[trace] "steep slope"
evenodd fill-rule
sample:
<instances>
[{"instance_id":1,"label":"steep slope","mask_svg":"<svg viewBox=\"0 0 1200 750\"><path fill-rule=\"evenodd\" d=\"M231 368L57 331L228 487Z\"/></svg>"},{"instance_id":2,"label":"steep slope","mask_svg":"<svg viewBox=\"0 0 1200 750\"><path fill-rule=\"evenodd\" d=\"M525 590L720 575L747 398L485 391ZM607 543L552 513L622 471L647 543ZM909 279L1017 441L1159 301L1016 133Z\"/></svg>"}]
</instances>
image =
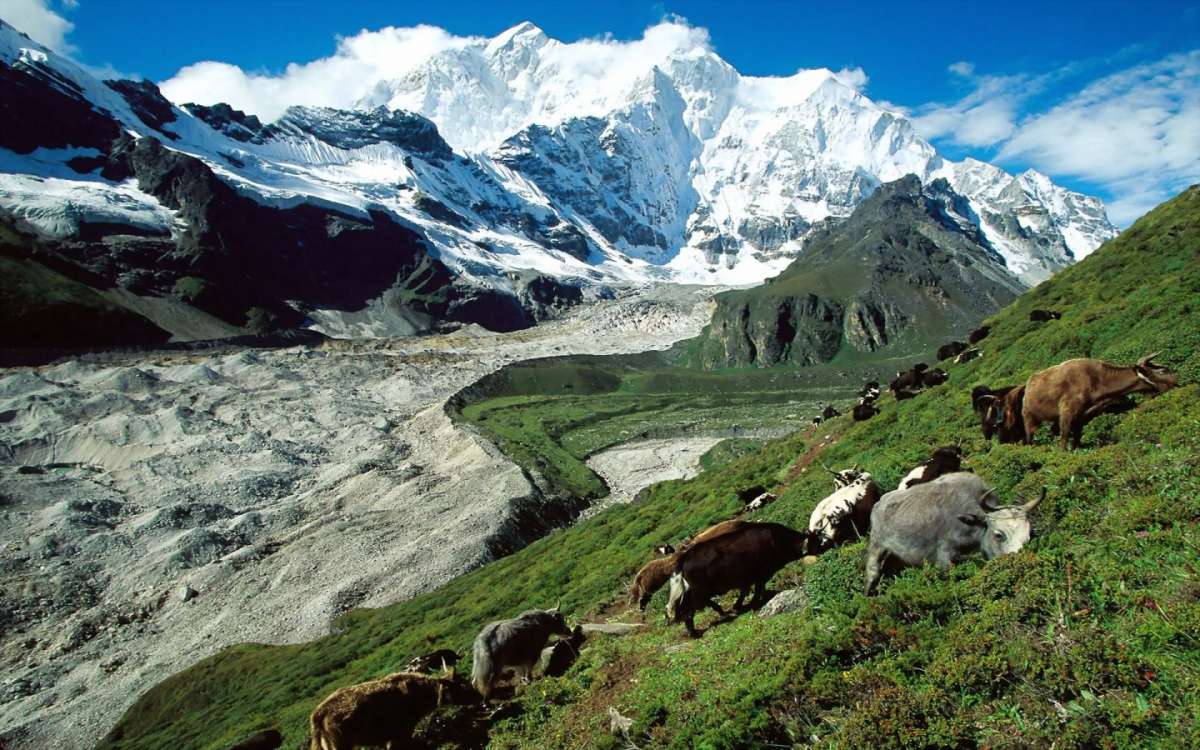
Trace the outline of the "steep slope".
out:
<instances>
[{"instance_id":1,"label":"steep slope","mask_svg":"<svg viewBox=\"0 0 1200 750\"><path fill-rule=\"evenodd\" d=\"M935 445L961 442L974 467L1007 500L1048 488L1031 543L1022 553L988 563L970 561L945 574L933 567L907 570L871 600L860 596L862 543L828 554L811 568L789 567L774 584L804 588L802 609L767 619L744 615L691 642L650 615L646 632L614 642L593 642L567 676L535 682L490 737L494 747L610 747L608 706L633 719L630 738L640 747L898 746L905 741L939 748L1012 743L1037 746L1190 746L1196 744L1200 629L1193 573L1200 488L1193 466L1200 460L1200 339L1195 301L1200 289L1200 186L1151 212L1093 256L1028 293L993 318L985 358L950 367L951 382L905 402L884 402L884 415L857 425L845 417L784 439L694 480L661 484L632 506L615 508L407 603L347 614L335 636L289 648L246 645L220 654L149 690L117 725L105 748L159 748L184 740L199 748L219 748L262 726L278 726L292 745L303 741L308 711L333 688L387 672L432 644L466 650L480 623L560 598L573 619L614 613L625 582L658 544L689 534L741 507L735 491L759 483L781 495L760 517L803 527L814 505L829 492L828 478L808 464L863 465L890 488ZM1069 454L1041 441L1033 447L984 443L968 395L973 384L1013 382L1069 356L1092 355L1126 363L1154 350L1181 375L1182 386L1123 415L1102 417L1085 432L1085 450ZM1062 324L1034 325L1026 317L1035 306L1062 309ZM471 741L461 725L437 734L430 738L456 748Z\"/></svg>"},{"instance_id":2,"label":"steep slope","mask_svg":"<svg viewBox=\"0 0 1200 750\"><path fill-rule=\"evenodd\" d=\"M952 191L945 180L937 180L926 187L913 175L885 184L860 203L849 219L822 227L809 237L804 253L778 276L758 287L719 294L713 319L699 339L688 344L688 359L703 368L815 364L873 353L881 357L920 353L964 332L1017 296L1024 285L1006 269L978 228L969 221L966 199Z\"/></svg>"}]
</instances>

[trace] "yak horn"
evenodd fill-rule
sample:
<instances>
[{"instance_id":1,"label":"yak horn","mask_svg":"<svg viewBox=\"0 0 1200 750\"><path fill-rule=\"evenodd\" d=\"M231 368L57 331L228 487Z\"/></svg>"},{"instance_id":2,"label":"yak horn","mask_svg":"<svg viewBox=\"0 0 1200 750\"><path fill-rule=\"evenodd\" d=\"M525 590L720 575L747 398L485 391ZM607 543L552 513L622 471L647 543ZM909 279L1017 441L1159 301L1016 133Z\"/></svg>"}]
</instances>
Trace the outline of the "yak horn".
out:
<instances>
[{"instance_id":1,"label":"yak horn","mask_svg":"<svg viewBox=\"0 0 1200 750\"><path fill-rule=\"evenodd\" d=\"M835 476L839 476L839 472L833 470L823 463L821 465L823 469L824 469L831 474Z\"/></svg>"},{"instance_id":2,"label":"yak horn","mask_svg":"<svg viewBox=\"0 0 1200 750\"><path fill-rule=\"evenodd\" d=\"M555 606L548 611L554 612L558 612L560 608L561 603L561 599L557 599Z\"/></svg>"},{"instance_id":3,"label":"yak horn","mask_svg":"<svg viewBox=\"0 0 1200 750\"><path fill-rule=\"evenodd\" d=\"M988 498L996 493L995 488L989 488L979 499L980 507L988 511L995 510L996 506L993 505L989 506L986 501Z\"/></svg>"},{"instance_id":4,"label":"yak horn","mask_svg":"<svg viewBox=\"0 0 1200 750\"><path fill-rule=\"evenodd\" d=\"M1039 496L1036 500L1026 502L1022 507L1026 513L1031 512L1045 499L1047 492L1046 488L1043 487Z\"/></svg>"},{"instance_id":5,"label":"yak horn","mask_svg":"<svg viewBox=\"0 0 1200 750\"><path fill-rule=\"evenodd\" d=\"M1150 365L1154 358L1161 354L1161 350L1141 358L1138 362L1138 366L1146 366Z\"/></svg>"},{"instance_id":6,"label":"yak horn","mask_svg":"<svg viewBox=\"0 0 1200 750\"><path fill-rule=\"evenodd\" d=\"M999 397L991 394L985 394L978 397L977 402L980 403L996 401L999 401Z\"/></svg>"}]
</instances>

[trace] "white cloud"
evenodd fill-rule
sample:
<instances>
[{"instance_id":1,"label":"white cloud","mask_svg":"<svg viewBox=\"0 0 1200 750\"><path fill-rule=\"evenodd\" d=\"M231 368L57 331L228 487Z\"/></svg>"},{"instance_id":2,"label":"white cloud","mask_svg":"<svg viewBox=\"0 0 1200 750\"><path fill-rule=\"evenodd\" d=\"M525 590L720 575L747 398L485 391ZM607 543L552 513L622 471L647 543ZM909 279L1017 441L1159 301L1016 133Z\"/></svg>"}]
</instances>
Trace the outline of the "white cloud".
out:
<instances>
[{"instance_id":1,"label":"white cloud","mask_svg":"<svg viewBox=\"0 0 1200 750\"><path fill-rule=\"evenodd\" d=\"M1110 207L1115 221L1127 222L1193 182L1200 181L1200 50L1176 54L1155 62L1138 65L1100 79L1044 113L1028 116L998 152L1001 160L1021 160L1037 164L1039 169L1089 180L1108 186L1115 198Z\"/></svg>"},{"instance_id":2,"label":"white cloud","mask_svg":"<svg viewBox=\"0 0 1200 750\"><path fill-rule=\"evenodd\" d=\"M968 78L974 75L975 65L968 61L959 61L948 66L947 70L952 73L959 76Z\"/></svg>"},{"instance_id":3,"label":"white cloud","mask_svg":"<svg viewBox=\"0 0 1200 750\"><path fill-rule=\"evenodd\" d=\"M842 83L860 92L864 91L869 81L869 77L861 66L857 66L853 68L844 68L834 73L835 77Z\"/></svg>"},{"instance_id":4,"label":"white cloud","mask_svg":"<svg viewBox=\"0 0 1200 750\"><path fill-rule=\"evenodd\" d=\"M1104 187L1111 197L1108 206L1111 219L1124 225L1200 178L1200 49L1133 66L1093 81L1043 112L1027 112L1032 97L1044 93L1051 83L1061 83L1095 63L1072 64L1052 73L979 76L970 62L953 63L947 70L970 84L971 90L957 102L928 104L913 109L914 124L925 137L975 149L994 149L998 162L1030 166L1054 176L1076 178Z\"/></svg>"},{"instance_id":5,"label":"white cloud","mask_svg":"<svg viewBox=\"0 0 1200 750\"><path fill-rule=\"evenodd\" d=\"M184 67L161 85L164 95L178 103L195 102L203 104L225 103L268 119L276 119L289 105L308 105L348 107L360 98L379 80L401 77L435 54L466 45L472 39L453 36L439 28L427 25L408 28L387 27L376 31L363 31L354 36L339 38L336 52L332 56L302 64L291 63L282 74L249 73L236 66L221 62L205 61Z\"/></svg>"},{"instance_id":6,"label":"white cloud","mask_svg":"<svg viewBox=\"0 0 1200 750\"><path fill-rule=\"evenodd\" d=\"M74 24L63 17L52 8L49 0L0 0L0 19L4 20L17 29L25 33L32 39L56 51L67 54L73 54L77 49L66 41L66 36L74 29ZM76 0L66 0L62 5L69 9L77 6Z\"/></svg>"},{"instance_id":7,"label":"white cloud","mask_svg":"<svg viewBox=\"0 0 1200 750\"><path fill-rule=\"evenodd\" d=\"M969 78L975 88L959 101L947 104L940 103L925 105L914 110L914 125L923 136L929 139L945 138L959 145L977 148L994 146L1007 138L1014 132L1019 108L1025 98L1041 87L1043 78L1022 75L1006 76L973 76L974 66L969 63L956 63L949 67L957 76Z\"/></svg>"},{"instance_id":8,"label":"white cloud","mask_svg":"<svg viewBox=\"0 0 1200 750\"><path fill-rule=\"evenodd\" d=\"M413 71L435 55L488 42L484 38L455 36L437 27L421 26L406 28L389 27L375 31L362 30L355 36L339 38L335 54L309 63L291 64L280 74L247 72L236 66L218 62L202 62L187 66L159 86L167 97L178 103L194 102L205 104L223 102L268 120L276 119L290 105L349 107L370 96L378 83L396 80ZM603 93L624 87L675 52L711 49L706 29L691 26L682 18L671 18L646 29L641 39L620 42L608 37L581 40L568 44L553 43L542 49L544 62L575 83L576 92L588 98L599 98Z\"/></svg>"}]
</instances>

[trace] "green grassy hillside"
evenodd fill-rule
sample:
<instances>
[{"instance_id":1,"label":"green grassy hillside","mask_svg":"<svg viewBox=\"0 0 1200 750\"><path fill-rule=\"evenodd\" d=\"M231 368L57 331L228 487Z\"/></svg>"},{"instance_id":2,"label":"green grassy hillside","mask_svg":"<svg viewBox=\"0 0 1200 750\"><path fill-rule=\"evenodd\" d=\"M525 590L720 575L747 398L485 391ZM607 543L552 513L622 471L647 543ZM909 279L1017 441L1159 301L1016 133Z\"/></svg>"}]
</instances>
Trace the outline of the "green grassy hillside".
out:
<instances>
[{"instance_id":1,"label":"green grassy hillside","mask_svg":"<svg viewBox=\"0 0 1200 750\"><path fill-rule=\"evenodd\" d=\"M492 728L492 746L539 748L624 747L608 730L610 706L634 720L629 739L639 748L844 747L1200 747L1200 406L1200 189L1194 188L1156 210L1097 253L1038 287L994 317L983 359L950 368L951 382L903 403L884 402L884 414L860 425L845 418L783 438L688 481L658 484L637 504L611 509L404 604L347 614L329 638L293 646L244 645L227 650L152 688L124 715L104 748L223 748L256 728L279 726L290 749L303 742L306 713L332 689L400 668L410 656L438 645L465 650L482 622L558 600L571 617L634 616L616 602L629 577L661 541L677 539L735 511L737 489L763 483L781 495L760 517L800 526L831 485L814 461L840 466L860 462L888 488L936 445L961 441L973 467L1007 499L1049 491L1035 518L1035 537L1023 552L987 563L974 560L945 573L929 568L912 569L885 583L878 597L861 597L861 542L827 554L810 567L790 566L776 578L773 588L802 586L808 599L804 610L767 619L748 616L716 626L697 641L661 624L662 593L651 604L650 626L640 635L591 642L580 663L562 678L537 681L522 694L518 713ZM1182 386L1123 415L1102 417L1088 427L1081 452L1059 452L1044 433L1034 447L984 443L968 399L975 383L1011 383L1070 356L1091 355L1126 363L1154 350L1182 376ZM1035 306L1060 309L1063 320L1038 326L1026 318Z\"/></svg>"}]
</instances>

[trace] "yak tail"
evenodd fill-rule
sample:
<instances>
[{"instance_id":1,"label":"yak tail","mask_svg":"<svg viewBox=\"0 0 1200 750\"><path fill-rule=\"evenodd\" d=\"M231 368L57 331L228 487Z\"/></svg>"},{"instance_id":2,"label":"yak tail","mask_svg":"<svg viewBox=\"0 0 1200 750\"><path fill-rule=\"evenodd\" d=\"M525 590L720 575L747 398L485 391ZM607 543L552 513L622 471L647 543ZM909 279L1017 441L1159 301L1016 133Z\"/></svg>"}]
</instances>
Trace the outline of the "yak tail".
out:
<instances>
[{"instance_id":1,"label":"yak tail","mask_svg":"<svg viewBox=\"0 0 1200 750\"><path fill-rule=\"evenodd\" d=\"M676 621L680 606L684 597L689 589L689 585L683 577L682 573L677 571L673 573L670 579L670 583L669 596L666 610L668 621Z\"/></svg>"},{"instance_id":2,"label":"yak tail","mask_svg":"<svg viewBox=\"0 0 1200 750\"><path fill-rule=\"evenodd\" d=\"M473 659L471 681L477 691L485 700L489 696L495 676L495 666L492 661L491 654L484 639L478 638L473 645Z\"/></svg>"},{"instance_id":3,"label":"yak tail","mask_svg":"<svg viewBox=\"0 0 1200 750\"><path fill-rule=\"evenodd\" d=\"M329 735L315 711L310 717L310 729L311 741L310 750L338 750L333 739Z\"/></svg>"}]
</instances>

